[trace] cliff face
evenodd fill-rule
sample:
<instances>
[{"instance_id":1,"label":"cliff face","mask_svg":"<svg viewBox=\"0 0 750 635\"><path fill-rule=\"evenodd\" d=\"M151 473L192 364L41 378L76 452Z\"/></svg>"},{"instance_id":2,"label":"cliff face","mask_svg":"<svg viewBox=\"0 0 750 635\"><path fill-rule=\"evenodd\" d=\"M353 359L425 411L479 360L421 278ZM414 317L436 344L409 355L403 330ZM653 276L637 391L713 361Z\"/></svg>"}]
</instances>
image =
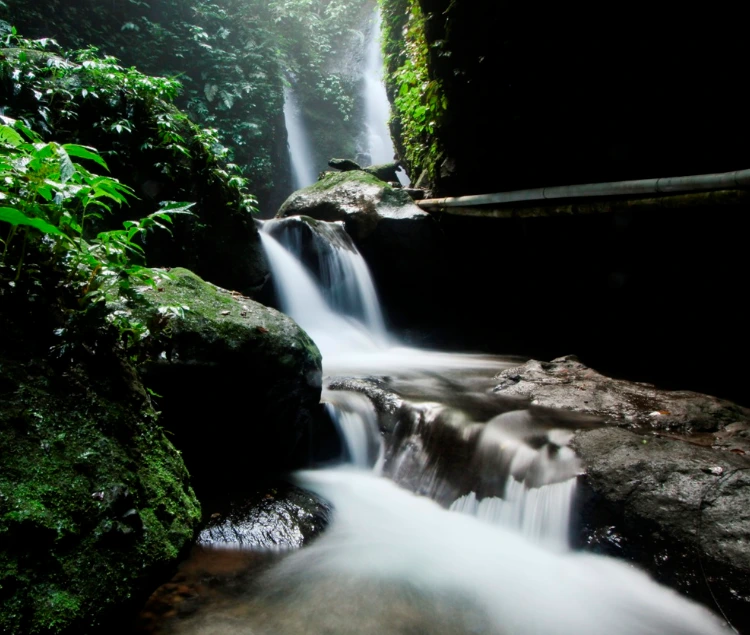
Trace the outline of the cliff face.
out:
<instances>
[{"instance_id":1,"label":"cliff face","mask_svg":"<svg viewBox=\"0 0 750 635\"><path fill-rule=\"evenodd\" d=\"M589 2L574 5L507 2L477 4L463 0L413 0L425 16L422 31L428 48L427 72L445 98L446 108L434 134L441 152L434 176L437 193L455 195L539 186L711 172L746 168L743 148L750 137L737 78L750 47L730 4L722 2L703 12L678 11L673 3L610 3L605 7Z\"/></svg>"}]
</instances>

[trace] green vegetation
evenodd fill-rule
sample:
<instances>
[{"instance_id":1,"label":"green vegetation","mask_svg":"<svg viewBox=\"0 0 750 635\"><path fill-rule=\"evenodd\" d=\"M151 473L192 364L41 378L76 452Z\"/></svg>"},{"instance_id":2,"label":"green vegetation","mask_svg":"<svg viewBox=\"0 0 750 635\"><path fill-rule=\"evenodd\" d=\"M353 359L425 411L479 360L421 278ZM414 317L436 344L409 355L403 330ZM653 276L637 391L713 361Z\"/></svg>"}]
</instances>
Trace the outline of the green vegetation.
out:
<instances>
[{"instance_id":1,"label":"green vegetation","mask_svg":"<svg viewBox=\"0 0 750 635\"><path fill-rule=\"evenodd\" d=\"M433 181L443 153L440 141L440 131L448 105L441 83L430 75L429 59L430 51L425 36L426 18L418 0L380 0L384 29L384 54L387 73L386 82L389 95L394 107L394 127L397 133L397 142L402 158L415 178L425 169L429 179ZM439 41L432 46L440 46Z\"/></svg>"},{"instance_id":2,"label":"green vegetation","mask_svg":"<svg viewBox=\"0 0 750 635\"><path fill-rule=\"evenodd\" d=\"M0 4L0 16L12 21L25 36L40 38L54 37L65 47L82 49L93 45L148 74L177 78L183 87L175 102L198 125L216 130L216 140L227 149L226 160L236 164L263 207L274 205L274 190L285 196L288 190L288 164L283 116L283 83L293 81L304 114L323 162L332 156L353 154L358 126L356 122L360 81L354 49L363 42L365 25L375 0L274 0L154 0L148 3L135 0L112 3L84 0L74 3L61 0L7 0ZM129 119L126 115L119 124L124 131Z\"/></svg>"}]
</instances>

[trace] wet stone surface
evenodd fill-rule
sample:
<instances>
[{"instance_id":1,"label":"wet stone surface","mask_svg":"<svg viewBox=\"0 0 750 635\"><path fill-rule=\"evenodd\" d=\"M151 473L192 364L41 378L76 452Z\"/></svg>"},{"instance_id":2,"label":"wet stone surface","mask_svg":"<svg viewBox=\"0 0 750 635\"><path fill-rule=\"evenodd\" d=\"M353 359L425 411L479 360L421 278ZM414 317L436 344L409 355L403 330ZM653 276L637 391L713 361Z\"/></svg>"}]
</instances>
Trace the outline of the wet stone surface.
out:
<instances>
[{"instance_id":1,"label":"wet stone surface","mask_svg":"<svg viewBox=\"0 0 750 635\"><path fill-rule=\"evenodd\" d=\"M286 483L279 483L261 488L249 495L230 497L208 508L214 509L199 536L197 544L206 547L216 547L259 550L286 550L298 548L320 533L327 525L330 509L324 502L312 494Z\"/></svg>"}]
</instances>

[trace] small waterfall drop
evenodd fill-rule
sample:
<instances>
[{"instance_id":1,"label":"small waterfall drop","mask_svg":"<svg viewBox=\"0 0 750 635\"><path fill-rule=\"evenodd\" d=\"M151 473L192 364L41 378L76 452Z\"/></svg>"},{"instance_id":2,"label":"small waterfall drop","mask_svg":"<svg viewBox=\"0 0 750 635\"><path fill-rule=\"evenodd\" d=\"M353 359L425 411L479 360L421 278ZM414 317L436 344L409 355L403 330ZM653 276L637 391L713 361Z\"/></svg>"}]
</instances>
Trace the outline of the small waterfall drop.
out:
<instances>
[{"instance_id":1,"label":"small waterfall drop","mask_svg":"<svg viewBox=\"0 0 750 635\"><path fill-rule=\"evenodd\" d=\"M319 282L318 287L332 310L360 321L376 338L383 342L387 340L386 329L377 294L366 263L347 233L342 222L317 222L293 217L279 221L270 221L265 224L264 231L270 234L292 254L309 254L308 260L315 260L306 264L316 273Z\"/></svg>"},{"instance_id":2,"label":"small waterfall drop","mask_svg":"<svg viewBox=\"0 0 750 635\"><path fill-rule=\"evenodd\" d=\"M354 466L365 470L371 469L378 474L382 466L383 454L383 444L378 432L377 415L373 406L369 399L363 395L351 391L329 390L324 392L322 400L328 412L338 429L345 443L348 455L349 463Z\"/></svg>"},{"instance_id":3,"label":"small waterfall drop","mask_svg":"<svg viewBox=\"0 0 750 635\"><path fill-rule=\"evenodd\" d=\"M300 324L312 337L325 357L329 356L335 359L339 354L346 354L351 351L363 352L377 350L380 344L367 330L363 324L333 311L322 294L317 283L301 263L273 237L266 232L260 232L261 239L274 275L274 282L282 310Z\"/></svg>"},{"instance_id":4,"label":"small waterfall drop","mask_svg":"<svg viewBox=\"0 0 750 635\"><path fill-rule=\"evenodd\" d=\"M284 87L284 117L288 139L290 157L292 168L294 189L299 189L311 185L316 182L316 175L307 134L296 97L291 87Z\"/></svg>"}]
</instances>

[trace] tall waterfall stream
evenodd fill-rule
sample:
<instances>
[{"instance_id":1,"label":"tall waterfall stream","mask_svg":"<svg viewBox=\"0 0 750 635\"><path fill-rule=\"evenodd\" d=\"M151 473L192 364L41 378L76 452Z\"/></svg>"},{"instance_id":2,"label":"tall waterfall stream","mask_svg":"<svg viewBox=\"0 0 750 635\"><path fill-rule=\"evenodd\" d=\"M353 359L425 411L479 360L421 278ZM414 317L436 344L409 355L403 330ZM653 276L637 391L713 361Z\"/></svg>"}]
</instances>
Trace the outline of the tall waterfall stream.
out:
<instances>
[{"instance_id":1,"label":"tall waterfall stream","mask_svg":"<svg viewBox=\"0 0 750 635\"><path fill-rule=\"evenodd\" d=\"M324 401L344 440L346 465L296 473L296 483L333 504L330 526L309 545L287 555L238 589L232 602L219 604L182 623L178 633L246 635L343 634L556 634L560 635L705 634L725 632L712 615L623 562L570 550L567 540L579 463L567 445L576 422L563 413L537 413L498 399L490 390L493 374L513 362L504 358L420 350L403 346L386 330L367 267L339 223L315 223L315 262L300 261L300 223L287 223L281 232L270 221L262 235L282 308L305 328L323 352L325 382Z\"/></svg>"}]
</instances>

